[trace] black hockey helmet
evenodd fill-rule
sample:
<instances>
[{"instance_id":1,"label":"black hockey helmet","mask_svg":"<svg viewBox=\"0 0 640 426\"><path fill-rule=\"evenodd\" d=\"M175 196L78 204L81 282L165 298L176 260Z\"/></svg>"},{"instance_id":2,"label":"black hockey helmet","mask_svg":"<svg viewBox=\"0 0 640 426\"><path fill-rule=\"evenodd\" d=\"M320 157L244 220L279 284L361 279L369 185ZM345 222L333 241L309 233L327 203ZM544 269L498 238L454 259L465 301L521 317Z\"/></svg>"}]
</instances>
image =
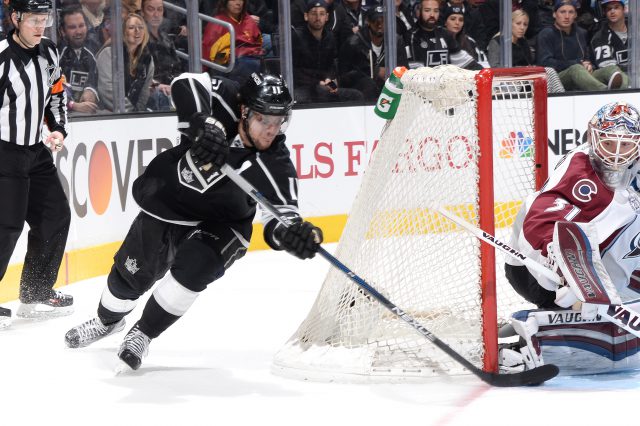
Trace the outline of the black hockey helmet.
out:
<instances>
[{"instance_id":1,"label":"black hockey helmet","mask_svg":"<svg viewBox=\"0 0 640 426\"><path fill-rule=\"evenodd\" d=\"M290 114L293 104L293 100L284 80L279 76L268 74L256 73L252 73L240 90L240 102L245 105L251 110L266 115L287 116Z\"/></svg>"},{"instance_id":2,"label":"black hockey helmet","mask_svg":"<svg viewBox=\"0 0 640 426\"><path fill-rule=\"evenodd\" d=\"M53 9L52 0L7 0L5 3L8 8L11 12L38 13L48 13Z\"/></svg>"}]
</instances>

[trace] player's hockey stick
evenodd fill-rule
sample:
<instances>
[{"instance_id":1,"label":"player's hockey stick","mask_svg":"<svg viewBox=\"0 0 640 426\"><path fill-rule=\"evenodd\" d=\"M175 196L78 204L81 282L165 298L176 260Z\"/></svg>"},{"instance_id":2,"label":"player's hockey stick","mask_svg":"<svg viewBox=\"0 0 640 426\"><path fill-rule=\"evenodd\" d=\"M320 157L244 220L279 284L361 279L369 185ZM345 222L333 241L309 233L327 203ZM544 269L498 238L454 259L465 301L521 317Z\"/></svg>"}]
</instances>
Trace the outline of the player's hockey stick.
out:
<instances>
[{"instance_id":1,"label":"player's hockey stick","mask_svg":"<svg viewBox=\"0 0 640 426\"><path fill-rule=\"evenodd\" d=\"M483 381L491 385L501 387L518 386L538 384L555 377L559 371L556 365L546 365L522 372L510 374L501 374L488 372L481 370L433 334L407 313L393 303L323 248L319 247L318 253L335 267L340 270L359 286L395 315L407 323L436 346ZM259 192L247 181L232 168L226 164L220 169L226 175L261 206L272 214L285 228L293 224L285 217Z\"/></svg>"},{"instance_id":2,"label":"player's hockey stick","mask_svg":"<svg viewBox=\"0 0 640 426\"><path fill-rule=\"evenodd\" d=\"M558 284L562 283L560 276L546 267L509 246L492 235L482 230L460 217L441 207L437 210L441 214L471 233L481 240L491 245L518 260L527 266L543 274L551 280ZM635 336L640 338L640 314L634 310L623 304L598 303L598 300L589 300L588 303L597 304L597 311L600 316L622 328ZM582 282L583 281L594 288L601 288L602 284L593 280L589 274L580 273ZM597 292L601 298L607 298L601 294L608 293L612 299L620 300L619 295L615 292L615 288L607 288L606 291Z\"/></svg>"}]
</instances>

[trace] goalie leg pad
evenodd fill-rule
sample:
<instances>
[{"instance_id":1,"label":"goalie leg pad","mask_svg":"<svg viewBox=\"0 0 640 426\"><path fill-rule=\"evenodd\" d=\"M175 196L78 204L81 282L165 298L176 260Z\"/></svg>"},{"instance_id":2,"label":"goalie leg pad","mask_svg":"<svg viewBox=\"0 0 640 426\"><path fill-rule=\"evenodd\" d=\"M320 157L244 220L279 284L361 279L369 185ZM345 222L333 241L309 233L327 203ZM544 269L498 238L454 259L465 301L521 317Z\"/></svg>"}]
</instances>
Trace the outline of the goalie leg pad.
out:
<instances>
[{"instance_id":1,"label":"goalie leg pad","mask_svg":"<svg viewBox=\"0 0 640 426\"><path fill-rule=\"evenodd\" d=\"M510 324L521 338L519 345L501 345L500 356L501 371L506 372L530 367L538 360L557 365L562 375L599 374L640 368L640 339L620 329L616 325L597 317L588 320L579 310L558 310L554 311L533 310L514 313ZM532 345L526 344L522 334L529 334ZM538 357L532 349L538 349ZM522 355L521 362L516 355Z\"/></svg>"}]
</instances>

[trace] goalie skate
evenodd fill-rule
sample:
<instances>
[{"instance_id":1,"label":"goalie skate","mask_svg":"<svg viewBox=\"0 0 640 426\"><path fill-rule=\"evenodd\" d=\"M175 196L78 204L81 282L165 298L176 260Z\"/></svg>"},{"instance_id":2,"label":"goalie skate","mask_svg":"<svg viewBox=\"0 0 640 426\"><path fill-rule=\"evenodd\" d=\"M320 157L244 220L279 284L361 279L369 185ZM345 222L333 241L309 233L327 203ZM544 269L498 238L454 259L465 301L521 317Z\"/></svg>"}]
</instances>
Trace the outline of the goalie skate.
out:
<instances>
[{"instance_id":1,"label":"goalie skate","mask_svg":"<svg viewBox=\"0 0 640 426\"><path fill-rule=\"evenodd\" d=\"M137 323L126 335L119 349L118 356L121 360L133 370L137 370L140 366L143 358L148 354L148 348L151 338L141 331Z\"/></svg>"},{"instance_id":2,"label":"goalie skate","mask_svg":"<svg viewBox=\"0 0 640 426\"><path fill-rule=\"evenodd\" d=\"M23 302L20 305L15 315L20 318L41 320L65 316L69 315L73 313L73 297L57 291L51 290L50 298L40 301L36 301L27 303Z\"/></svg>"},{"instance_id":3,"label":"goalie skate","mask_svg":"<svg viewBox=\"0 0 640 426\"><path fill-rule=\"evenodd\" d=\"M6 328L10 326L11 322L11 310L6 308L0 307L0 329Z\"/></svg>"},{"instance_id":4,"label":"goalie skate","mask_svg":"<svg viewBox=\"0 0 640 426\"><path fill-rule=\"evenodd\" d=\"M65 344L70 348L76 348L85 347L101 339L124 329L125 323L125 319L124 318L115 323L107 325L103 324L101 320L96 317L77 326L69 330L65 335Z\"/></svg>"}]
</instances>

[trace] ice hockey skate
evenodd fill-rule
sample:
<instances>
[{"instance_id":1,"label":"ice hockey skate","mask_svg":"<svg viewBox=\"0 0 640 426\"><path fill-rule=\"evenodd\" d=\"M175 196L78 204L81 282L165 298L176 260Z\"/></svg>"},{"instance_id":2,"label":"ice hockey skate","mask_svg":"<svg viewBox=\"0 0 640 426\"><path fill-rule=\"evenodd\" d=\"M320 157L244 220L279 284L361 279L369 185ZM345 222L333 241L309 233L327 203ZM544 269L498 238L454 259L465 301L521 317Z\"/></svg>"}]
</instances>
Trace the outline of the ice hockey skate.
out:
<instances>
[{"instance_id":1,"label":"ice hockey skate","mask_svg":"<svg viewBox=\"0 0 640 426\"><path fill-rule=\"evenodd\" d=\"M125 364L133 370L137 370L140 366L143 358L148 354L148 348L151 338L141 331L136 323L125 337L119 349L118 356Z\"/></svg>"},{"instance_id":2,"label":"ice hockey skate","mask_svg":"<svg viewBox=\"0 0 640 426\"><path fill-rule=\"evenodd\" d=\"M16 314L17 317L27 319L34 319L41 320L59 317L69 315L73 313L73 297L60 292L59 291L51 290L50 298L39 301L21 302Z\"/></svg>"},{"instance_id":3,"label":"ice hockey skate","mask_svg":"<svg viewBox=\"0 0 640 426\"><path fill-rule=\"evenodd\" d=\"M99 318L95 317L69 330L65 335L65 344L70 348L78 348L85 347L112 334L114 334L123 330L125 326L125 320L124 318L115 323L105 325Z\"/></svg>"},{"instance_id":4,"label":"ice hockey skate","mask_svg":"<svg viewBox=\"0 0 640 426\"><path fill-rule=\"evenodd\" d=\"M7 308L0 307L0 329L6 328L10 326L11 322L11 310Z\"/></svg>"}]
</instances>

